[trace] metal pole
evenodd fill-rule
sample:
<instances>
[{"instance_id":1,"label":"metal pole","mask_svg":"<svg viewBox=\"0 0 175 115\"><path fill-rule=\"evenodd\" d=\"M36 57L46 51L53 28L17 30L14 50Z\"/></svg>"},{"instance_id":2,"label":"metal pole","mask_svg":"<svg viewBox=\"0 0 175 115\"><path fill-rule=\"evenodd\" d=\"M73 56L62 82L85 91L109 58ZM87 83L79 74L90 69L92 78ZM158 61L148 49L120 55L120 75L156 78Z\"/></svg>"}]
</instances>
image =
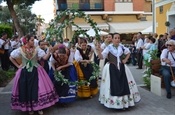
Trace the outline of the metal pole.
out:
<instances>
[{"instance_id":1,"label":"metal pole","mask_svg":"<svg viewBox=\"0 0 175 115\"><path fill-rule=\"evenodd\" d=\"M153 22L153 33L155 33L155 27L156 23L155 12L155 0L152 0L152 10Z\"/></svg>"}]
</instances>

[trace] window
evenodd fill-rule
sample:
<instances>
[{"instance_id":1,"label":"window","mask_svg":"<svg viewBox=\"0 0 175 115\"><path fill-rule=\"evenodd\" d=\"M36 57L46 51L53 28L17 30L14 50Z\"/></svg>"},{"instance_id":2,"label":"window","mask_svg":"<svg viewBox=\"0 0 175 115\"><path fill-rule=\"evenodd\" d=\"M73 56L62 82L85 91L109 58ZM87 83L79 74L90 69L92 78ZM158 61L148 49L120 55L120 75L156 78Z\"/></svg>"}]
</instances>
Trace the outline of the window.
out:
<instances>
[{"instance_id":1,"label":"window","mask_svg":"<svg viewBox=\"0 0 175 115\"><path fill-rule=\"evenodd\" d=\"M71 9L76 9L82 11L104 11L104 3L103 5L104 0L57 0L58 9L57 9L58 11L65 10L68 8Z\"/></svg>"},{"instance_id":2,"label":"window","mask_svg":"<svg viewBox=\"0 0 175 115\"><path fill-rule=\"evenodd\" d=\"M83 3L89 3L89 0L81 0L78 2Z\"/></svg>"},{"instance_id":3,"label":"window","mask_svg":"<svg viewBox=\"0 0 175 115\"><path fill-rule=\"evenodd\" d=\"M163 6L160 6L159 8L159 12L160 14L163 13Z\"/></svg>"}]
</instances>

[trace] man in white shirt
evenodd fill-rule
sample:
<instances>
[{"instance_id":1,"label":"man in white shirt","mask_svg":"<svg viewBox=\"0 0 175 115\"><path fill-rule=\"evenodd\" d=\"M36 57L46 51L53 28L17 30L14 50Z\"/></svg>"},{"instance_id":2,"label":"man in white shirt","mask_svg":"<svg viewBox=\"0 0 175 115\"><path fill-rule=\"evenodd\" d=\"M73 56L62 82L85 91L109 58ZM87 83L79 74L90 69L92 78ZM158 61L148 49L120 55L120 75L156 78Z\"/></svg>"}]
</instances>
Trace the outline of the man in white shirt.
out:
<instances>
[{"instance_id":1,"label":"man in white shirt","mask_svg":"<svg viewBox=\"0 0 175 115\"><path fill-rule=\"evenodd\" d=\"M137 58L138 68L136 69L142 69L143 62L142 49L141 47L145 44L144 43L142 37L142 33L140 32L138 32L137 37L138 42L137 42L136 46L137 54Z\"/></svg>"},{"instance_id":2,"label":"man in white shirt","mask_svg":"<svg viewBox=\"0 0 175 115\"><path fill-rule=\"evenodd\" d=\"M171 78L173 73L174 75L175 71L175 40L170 40L166 42L166 44L167 48L163 50L160 57L161 58L161 62L162 68L161 66L161 71L160 71L163 77L165 83L165 87L167 92L167 98L170 99L171 97ZM170 69L172 68L173 72L172 74Z\"/></svg>"},{"instance_id":3,"label":"man in white shirt","mask_svg":"<svg viewBox=\"0 0 175 115\"><path fill-rule=\"evenodd\" d=\"M11 40L7 39L7 33L2 33L2 37L0 39L0 48L4 49L4 52L1 56L1 66L4 71L8 71L10 62L9 58L9 54L8 51L10 47L10 41Z\"/></svg>"}]
</instances>

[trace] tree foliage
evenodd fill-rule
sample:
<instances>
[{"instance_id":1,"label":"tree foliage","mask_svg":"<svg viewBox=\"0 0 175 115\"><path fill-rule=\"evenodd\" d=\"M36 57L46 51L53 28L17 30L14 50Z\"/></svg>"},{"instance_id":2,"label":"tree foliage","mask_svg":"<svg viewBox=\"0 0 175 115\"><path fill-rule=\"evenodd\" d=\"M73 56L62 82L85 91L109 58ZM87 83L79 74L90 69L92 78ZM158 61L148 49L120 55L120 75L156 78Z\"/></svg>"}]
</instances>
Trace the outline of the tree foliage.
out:
<instances>
[{"instance_id":1,"label":"tree foliage","mask_svg":"<svg viewBox=\"0 0 175 115\"><path fill-rule=\"evenodd\" d=\"M12 21L12 20L9 10L7 6L6 6L2 7L2 8L0 12L0 23L9 24L11 25Z\"/></svg>"},{"instance_id":2,"label":"tree foliage","mask_svg":"<svg viewBox=\"0 0 175 115\"><path fill-rule=\"evenodd\" d=\"M0 3L3 1L5 1L7 4L9 10L12 18L13 20L14 27L15 27L18 33L18 34L20 37L24 35L23 29L22 29L17 15L15 10L14 9L14 5L22 5L23 4L27 6L31 6L35 1L40 1L38 0L1 0Z\"/></svg>"},{"instance_id":3,"label":"tree foliage","mask_svg":"<svg viewBox=\"0 0 175 115\"><path fill-rule=\"evenodd\" d=\"M31 6L21 5L16 5L14 8L17 14L17 16L19 20L19 22L23 31L24 31L24 34L33 32L33 28L34 30L36 25L35 23L37 19L37 16L31 12ZM13 20L7 7L8 6L4 6L0 12L0 23L7 24L13 26Z\"/></svg>"},{"instance_id":4,"label":"tree foliage","mask_svg":"<svg viewBox=\"0 0 175 115\"><path fill-rule=\"evenodd\" d=\"M9 38L12 37L12 30L11 26L4 24L0 24L0 34L4 32L6 32Z\"/></svg>"},{"instance_id":5,"label":"tree foliage","mask_svg":"<svg viewBox=\"0 0 175 115\"><path fill-rule=\"evenodd\" d=\"M33 4L35 1L40 1L38 0L11 0L14 5L24 4L24 3L28 6ZM9 0L0 0L0 3L4 1L5 2Z\"/></svg>"}]
</instances>

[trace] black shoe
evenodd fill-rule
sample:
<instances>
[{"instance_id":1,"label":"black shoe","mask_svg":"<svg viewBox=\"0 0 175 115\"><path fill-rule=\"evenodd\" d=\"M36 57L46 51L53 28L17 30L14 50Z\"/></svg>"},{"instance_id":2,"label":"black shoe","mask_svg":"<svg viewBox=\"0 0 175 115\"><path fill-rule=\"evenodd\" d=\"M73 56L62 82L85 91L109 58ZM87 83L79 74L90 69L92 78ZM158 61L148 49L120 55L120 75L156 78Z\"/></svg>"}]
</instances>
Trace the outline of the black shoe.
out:
<instances>
[{"instance_id":1,"label":"black shoe","mask_svg":"<svg viewBox=\"0 0 175 115\"><path fill-rule=\"evenodd\" d=\"M167 93L167 98L170 99L171 99L171 93Z\"/></svg>"}]
</instances>

